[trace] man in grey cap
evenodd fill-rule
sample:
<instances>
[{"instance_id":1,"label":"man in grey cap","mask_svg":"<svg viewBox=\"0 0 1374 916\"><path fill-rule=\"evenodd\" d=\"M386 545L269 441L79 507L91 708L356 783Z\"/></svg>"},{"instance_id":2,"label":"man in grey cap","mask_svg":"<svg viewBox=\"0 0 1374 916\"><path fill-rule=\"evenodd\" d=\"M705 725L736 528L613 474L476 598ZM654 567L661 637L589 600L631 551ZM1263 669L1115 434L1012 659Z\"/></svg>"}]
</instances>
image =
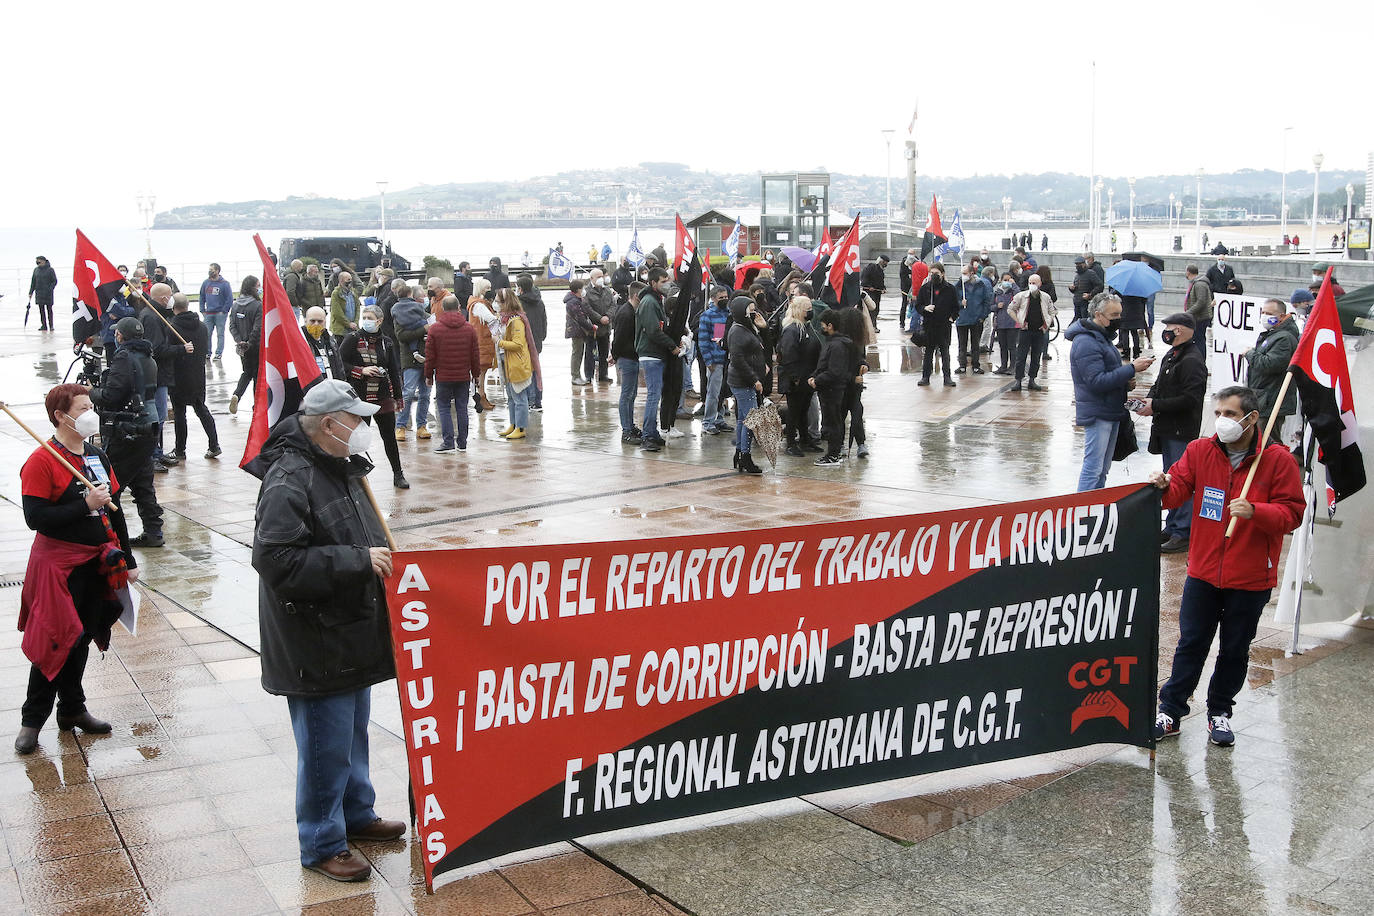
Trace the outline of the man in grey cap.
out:
<instances>
[{"instance_id":1,"label":"man in grey cap","mask_svg":"<svg viewBox=\"0 0 1374 916\"><path fill-rule=\"evenodd\" d=\"M317 383L306 393L299 413L281 420L247 470L261 479L252 560L260 576L259 601L262 683L268 693L286 696L298 752L296 814L302 866L338 881L365 881L372 871L365 858L351 854L347 840L392 840L405 834L405 822L382 820L374 811L375 793L369 776L368 737L371 686L395 676L383 582L392 572L391 552L385 545L385 532L361 483L373 465L362 455L372 442L373 425L364 421L380 409L361 400L349 383L328 378Z\"/></svg>"}]
</instances>

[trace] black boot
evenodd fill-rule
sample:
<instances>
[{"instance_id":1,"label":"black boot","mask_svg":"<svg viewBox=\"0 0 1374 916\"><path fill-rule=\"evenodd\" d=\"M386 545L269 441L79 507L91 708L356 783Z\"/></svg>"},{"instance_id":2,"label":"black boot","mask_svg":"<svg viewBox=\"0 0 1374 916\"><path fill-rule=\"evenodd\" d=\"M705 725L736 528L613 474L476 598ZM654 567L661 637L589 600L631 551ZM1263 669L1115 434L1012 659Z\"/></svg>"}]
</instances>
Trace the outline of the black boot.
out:
<instances>
[{"instance_id":1,"label":"black boot","mask_svg":"<svg viewBox=\"0 0 1374 916\"><path fill-rule=\"evenodd\" d=\"M788 440L784 453L792 457L804 457L804 453L798 445L796 439L793 438Z\"/></svg>"},{"instance_id":2,"label":"black boot","mask_svg":"<svg viewBox=\"0 0 1374 916\"><path fill-rule=\"evenodd\" d=\"M79 727L83 732L90 734L108 734L113 729L109 723L96 719L88 711L84 711L79 714L70 718L59 715L57 721L59 729L63 731L70 731Z\"/></svg>"},{"instance_id":3,"label":"black boot","mask_svg":"<svg viewBox=\"0 0 1374 916\"><path fill-rule=\"evenodd\" d=\"M741 459L741 452L737 447L734 451L732 465L737 471L740 467Z\"/></svg>"},{"instance_id":4,"label":"black boot","mask_svg":"<svg viewBox=\"0 0 1374 916\"><path fill-rule=\"evenodd\" d=\"M762 469L755 464L750 453L742 453L739 460L738 470L742 473L758 475L763 473Z\"/></svg>"}]
</instances>

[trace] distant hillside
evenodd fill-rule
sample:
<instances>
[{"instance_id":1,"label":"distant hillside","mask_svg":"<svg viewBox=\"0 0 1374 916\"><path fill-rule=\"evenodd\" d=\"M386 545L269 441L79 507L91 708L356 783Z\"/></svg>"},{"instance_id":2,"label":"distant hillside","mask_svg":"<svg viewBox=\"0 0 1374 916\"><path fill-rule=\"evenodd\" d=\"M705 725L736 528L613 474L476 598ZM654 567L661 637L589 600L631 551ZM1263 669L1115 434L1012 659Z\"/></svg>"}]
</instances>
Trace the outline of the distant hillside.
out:
<instances>
[{"instance_id":1,"label":"distant hillside","mask_svg":"<svg viewBox=\"0 0 1374 916\"><path fill-rule=\"evenodd\" d=\"M639 215L646 219L671 218L673 212L694 213L709 209L758 209L761 189L760 173L729 174L694 171L679 163L647 162L632 167L567 172L515 182L474 182L419 186L386 193L387 223L394 226L462 224L471 222L534 223L550 220L602 220L614 217L619 186L619 214L628 220L630 192L640 195ZM1051 214L1065 218L1085 217L1088 178L1064 173L917 178L919 223L930 193L939 196L942 212L959 208L965 219L1003 219L1002 197L1011 197L1014 218ZM197 204L156 214L155 228L230 228L244 225L324 228L366 225L378 220L379 198L342 199L304 195L277 201L261 200ZM1247 170L1203 177L1203 207L1277 217L1281 175L1274 170ZM859 210L872 215L883 211L886 195L885 177L831 174L831 219L842 219ZM1191 175L1140 176L1135 183L1137 214L1146 217L1164 218L1170 191L1190 210L1196 197L1196 179ZM1356 206L1363 201L1364 174L1354 171L1333 171L1322 175L1321 214L1336 216L1346 205L1345 184L1356 184ZM1311 213L1310 175L1290 171L1288 185L1290 218L1300 219ZM1114 208L1122 215L1127 211L1128 186L1125 178L1104 178L1104 185L1115 190ZM904 176L893 175L893 209L901 209L906 193Z\"/></svg>"}]
</instances>

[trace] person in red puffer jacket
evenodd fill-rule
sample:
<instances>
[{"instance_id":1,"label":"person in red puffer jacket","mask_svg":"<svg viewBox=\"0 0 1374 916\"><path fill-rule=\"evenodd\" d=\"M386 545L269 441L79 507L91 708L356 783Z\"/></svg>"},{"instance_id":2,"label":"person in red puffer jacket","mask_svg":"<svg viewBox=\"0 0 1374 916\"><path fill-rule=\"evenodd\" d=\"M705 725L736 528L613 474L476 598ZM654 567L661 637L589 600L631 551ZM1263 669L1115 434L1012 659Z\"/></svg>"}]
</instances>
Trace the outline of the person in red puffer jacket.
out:
<instances>
[{"instance_id":1,"label":"person in red puffer jacket","mask_svg":"<svg viewBox=\"0 0 1374 916\"><path fill-rule=\"evenodd\" d=\"M1154 733L1156 740L1179 734L1179 720L1186 715L1214 636L1220 628L1220 649L1207 696L1208 728L1211 742L1225 747L1235 743L1230 721L1235 697L1246 679L1249 648L1262 612L1277 581L1278 561L1284 535L1298 527L1305 508L1297 462L1283 445L1270 445L1257 457L1256 446L1262 419L1254 390L1235 385L1217 392L1215 406L1217 435L1192 441L1167 473L1154 472L1149 481L1164 492L1162 502L1167 510L1194 499L1189 557L1180 610L1180 635L1169 679L1162 688ZM1254 461L1260 462L1245 499L1239 496ZM1233 517L1236 529L1229 539L1224 534Z\"/></svg>"},{"instance_id":2,"label":"person in red puffer jacket","mask_svg":"<svg viewBox=\"0 0 1374 916\"><path fill-rule=\"evenodd\" d=\"M436 402L442 439L435 452L466 451L469 428L467 401L481 374L481 357L477 329L464 318L457 296L447 295L441 302L441 310L428 331L427 353L424 370L426 384L436 384ZM457 422L455 439L455 412ZM484 326L480 333L487 333Z\"/></svg>"}]
</instances>

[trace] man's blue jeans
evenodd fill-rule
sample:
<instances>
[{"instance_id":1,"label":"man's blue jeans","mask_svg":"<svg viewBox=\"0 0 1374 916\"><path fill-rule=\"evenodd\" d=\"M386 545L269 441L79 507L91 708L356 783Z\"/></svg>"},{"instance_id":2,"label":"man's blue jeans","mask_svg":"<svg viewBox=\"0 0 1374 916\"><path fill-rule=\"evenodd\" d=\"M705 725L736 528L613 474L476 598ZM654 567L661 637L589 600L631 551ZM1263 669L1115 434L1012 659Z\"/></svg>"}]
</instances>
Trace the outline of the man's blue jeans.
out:
<instances>
[{"instance_id":1,"label":"man's blue jeans","mask_svg":"<svg viewBox=\"0 0 1374 916\"><path fill-rule=\"evenodd\" d=\"M650 357L641 357L639 361L641 371L645 377L646 394L644 420L642 426L643 437L647 439L661 439L657 421L660 398L662 393L664 368L663 360Z\"/></svg>"},{"instance_id":2,"label":"man's blue jeans","mask_svg":"<svg viewBox=\"0 0 1374 916\"><path fill-rule=\"evenodd\" d=\"M1187 540L1190 536L1191 520L1193 501L1191 497L1179 507L1168 511L1163 529L1163 533L1172 537L1177 537ZM1181 458L1188 444L1188 440L1165 438L1161 440L1163 469L1167 473L1172 465Z\"/></svg>"},{"instance_id":3,"label":"man's blue jeans","mask_svg":"<svg viewBox=\"0 0 1374 916\"><path fill-rule=\"evenodd\" d=\"M1084 456L1077 488L1078 493L1104 487L1111 463L1119 428L1119 420L1096 420L1084 425Z\"/></svg>"},{"instance_id":4,"label":"man's blue jeans","mask_svg":"<svg viewBox=\"0 0 1374 916\"><path fill-rule=\"evenodd\" d=\"M1234 707L1234 699L1243 685L1247 674L1250 644L1256 634L1258 622L1271 594L1271 590L1255 591L1218 588L1200 579L1189 577L1185 580L1179 614L1180 638L1175 652L1170 677L1160 691L1160 710L1177 720L1186 715L1214 637L1220 628L1220 646L1214 672L1208 687L1207 715L1230 715Z\"/></svg>"},{"instance_id":5,"label":"man's blue jeans","mask_svg":"<svg viewBox=\"0 0 1374 916\"><path fill-rule=\"evenodd\" d=\"M634 406L638 391L639 360L621 357L616 359L619 393L619 419L622 433L630 433L635 427Z\"/></svg>"},{"instance_id":6,"label":"man's blue jeans","mask_svg":"<svg viewBox=\"0 0 1374 916\"><path fill-rule=\"evenodd\" d=\"M424 384L422 368L408 368L403 370L403 386L404 404L402 410L396 414L396 425L398 429L407 428L410 424L412 406L418 402L415 413L416 428L426 427L429 418L430 386Z\"/></svg>"},{"instance_id":7,"label":"man's blue jeans","mask_svg":"<svg viewBox=\"0 0 1374 916\"><path fill-rule=\"evenodd\" d=\"M470 394L470 382L440 382L435 385L436 408L439 420L442 442L447 447L455 444L454 414L457 414L457 432L456 445L466 449L469 427L468 401Z\"/></svg>"},{"instance_id":8,"label":"man's blue jeans","mask_svg":"<svg viewBox=\"0 0 1374 916\"><path fill-rule=\"evenodd\" d=\"M207 329L207 334L211 342L215 344L214 351L214 357L222 357L225 346L227 320L229 316L227 312L220 313L205 313L202 317ZM216 343L216 333L218 338Z\"/></svg>"},{"instance_id":9,"label":"man's blue jeans","mask_svg":"<svg viewBox=\"0 0 1374 916\"><path fill-rule=\"evenodd\" d=\"M159 419L157 442L154 452L154 458L160 458L164 455L163 444L163 429L169 413L169 388L165 386L157 386L155 393L155 405Z\"/></svg>"},{"instance_id":10,"label":"man's blue jeans","mask_svg":"<svg viewBox=\"0 0 1374 916\"><path fill-rule=\"evenodd\" d=\"M719 427L723 421L720 410L720 394L725 374L725 365L721 363L707 366L707 389L703 408L704 412L703 427Z\"/></svg>"},{"instance_id":11,"label":"man's blue jeans","mask_svg":"<svg viewBox=\"0 0 1374 916\"><path fill-rule=\"evenodd\" d=\"M367 732L370 713L370 688L322 697L287 697L298 752L296 814L302 865L314 864L346 851L348 831L365 828L377 819L374 790L370 781Z\"/></svg>"}]
</instances>

